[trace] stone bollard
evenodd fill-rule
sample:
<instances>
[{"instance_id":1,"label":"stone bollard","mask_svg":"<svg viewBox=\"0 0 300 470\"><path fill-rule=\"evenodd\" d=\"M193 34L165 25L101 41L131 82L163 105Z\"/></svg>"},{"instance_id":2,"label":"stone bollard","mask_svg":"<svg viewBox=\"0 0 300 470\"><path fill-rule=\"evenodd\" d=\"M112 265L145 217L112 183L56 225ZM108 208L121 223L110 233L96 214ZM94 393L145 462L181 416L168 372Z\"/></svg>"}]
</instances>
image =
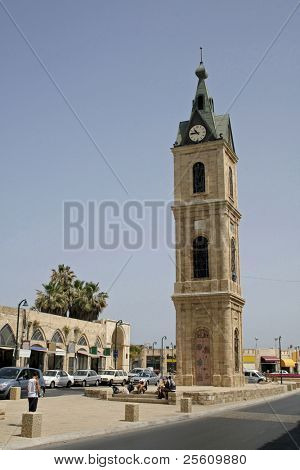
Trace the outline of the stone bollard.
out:
<instances>
[{"instance_id":1,"label":"stone bollard","mask_svg":"<svg viewBox=\"0 0 300 470\"><path fill-rule=\"evenodd\" d=\"M192 402L191 398L182 398L180 401L180 411L183 413L191 413L192 409Z\"/></svg>"},{"instance_id":2,"label":"stone bollard","mask_svg":"<svg viewBox=\"0 0 300 470\"><path fill-rule=\"evenodd\" d=\"M139 421L139 404L125 404L125 421L134 422Z\"/></svg>"},{"instance_id":3,"label":"stone bollard","mask_svg":"<svg viewBox=\"0 0 300 470\"><path fill-rule=\"evenodd\" d=\"M5 409L1 407L0 410L0 420L4 420L5 418Z\"/></svg>"},{"instance_id":4,"label":"stone bollard","mask_svg":"<svg viewBox=\"0 0 300 470\"><path fill-rule=\"evenodd\" d=\"M21 396L21 388L19 387L11 387L10 390L10 400L19 400Z\"/></svg>"},{"instance_id":5,"label":"stone bollard","mask_svg":"<svg viewBox=\"0 0 300 470\"><path fill-rule=\"evenodd\" d=\"M176 392L169 392L168 395L168 404L172 405L176 405Z\"/></svg>"},{"instance_id":6,"label":"stone bollard","mask_svg":"<svg viewBox=\"0 0 300 470\"><path fill-rule=\"evenodd\" d=\"M42 425L42 413L34 412L27 412L22 414L22 422L21 437L32 438L41 437Z\"/></svg>"}]
</instances>

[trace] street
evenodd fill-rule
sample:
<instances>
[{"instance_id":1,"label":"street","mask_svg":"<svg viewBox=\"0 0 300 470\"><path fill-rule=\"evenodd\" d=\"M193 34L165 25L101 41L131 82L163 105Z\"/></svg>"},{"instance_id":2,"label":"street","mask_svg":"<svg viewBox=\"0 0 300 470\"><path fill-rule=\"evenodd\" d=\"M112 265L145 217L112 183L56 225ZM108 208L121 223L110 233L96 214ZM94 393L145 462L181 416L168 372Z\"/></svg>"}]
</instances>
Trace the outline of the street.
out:
<instances>
[{"instance_id":1,"label":"street","mask_svg":"<svg viewBox=\"0 0 300 470\"><path fill-rule=\"evenodd\" d=\"M295 450L300 448L300 392L270 402L238 408L234 410L224 410L210 417L193 419L188 421L161 426L152 427L148 429L119 434L115 436L86 438L66 443L43 446L43 449L76 450L125 449L163 450L167 449L182 450L197 449L208 450L213 449L224 450L278 449Z\"/></svg>"}]
</instances>

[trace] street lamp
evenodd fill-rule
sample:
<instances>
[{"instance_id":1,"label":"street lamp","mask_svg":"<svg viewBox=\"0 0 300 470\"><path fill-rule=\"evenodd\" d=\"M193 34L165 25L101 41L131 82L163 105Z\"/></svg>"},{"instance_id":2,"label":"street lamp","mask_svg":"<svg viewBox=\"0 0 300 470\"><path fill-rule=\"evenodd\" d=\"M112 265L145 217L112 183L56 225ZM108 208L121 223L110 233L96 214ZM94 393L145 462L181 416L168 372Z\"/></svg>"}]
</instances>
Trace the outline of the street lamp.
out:
<instances>
[{"instance_id":1,"label":"street lamp","mask_svg":"<svg viewBox=\"0 0 300 470\"><path fill-rule=\"evenodd\" d=\"M279 355L280 371L280 381L282 385L282 378L281 363L281 336L278 337L279 345Z\"/></svg>"},{"instance_id":2,"label":"street lamp","mask_svg":"<svg viewBox=\"0 0 300 470\"><path fill-rule=\"evenodd\" d=\"M14 366L16 366L17 361L19 358L19 343L18 339L19 335L19 324L20 310L21 306L26 307L24 308L28 307L28 304L26 299L23 299L23 300L19 302L18 307L17 321L16 336L15 346L14 357Z\"/></svg>"},{"instance_id":3,"label":"street lamp","mask_svg":"<svg viewBox=\"0 0 300 470\"><path fill-rule=\"evenodd\" d=\"M155 367L153 366L155 366L154 351L154 346L158 343L156 342L157 341L153 342L152 347L152 359L153 371Z\"/></svg>"},{"instance_id":4,"label":"street lamp","mask_svg":"<svg viewBox=\"0 0 300 470\"><path fill-rule=\"evenodd\" d=\"M114 356L114 365L115 371L117 368L117 360L118 356L117 343L117 329L119 325L123 324L123 322L122 320L118 320L116 323L115 332L115 344L113 356Z\"/></svg>"},{"instance_id":5,"label":"street lamp","mask_svg":"<svg viewBox=\"0 0 300 470\"><path fill-rule=\"evenodd\" d=\"M161 342L161 374L163 375L164 370L163 369L163 360L164 344L164 340L168 339L167 338L166 336L163 336Z\"/></svg>"}]
</instances>

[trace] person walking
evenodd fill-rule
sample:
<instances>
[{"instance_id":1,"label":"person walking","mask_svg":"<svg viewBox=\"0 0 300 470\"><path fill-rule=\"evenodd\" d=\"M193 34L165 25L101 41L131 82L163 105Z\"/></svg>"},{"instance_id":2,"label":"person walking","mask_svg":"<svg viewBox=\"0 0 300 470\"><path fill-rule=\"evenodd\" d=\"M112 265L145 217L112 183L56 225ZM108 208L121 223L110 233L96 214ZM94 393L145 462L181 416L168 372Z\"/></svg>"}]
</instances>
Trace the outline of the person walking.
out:
<instances>
[{"instance_id":1,"label":"person walking","mask_svg":"<svg viewBox=\"0 0 300 470\"><path fill-rule=\"evenodd\" d=\"M28 396L29 408L29 412L36 412L38 403L38 399L40 391L39 377L37 372L33 372L33 376L28 382Z\"/></svg>"}]
</instances>

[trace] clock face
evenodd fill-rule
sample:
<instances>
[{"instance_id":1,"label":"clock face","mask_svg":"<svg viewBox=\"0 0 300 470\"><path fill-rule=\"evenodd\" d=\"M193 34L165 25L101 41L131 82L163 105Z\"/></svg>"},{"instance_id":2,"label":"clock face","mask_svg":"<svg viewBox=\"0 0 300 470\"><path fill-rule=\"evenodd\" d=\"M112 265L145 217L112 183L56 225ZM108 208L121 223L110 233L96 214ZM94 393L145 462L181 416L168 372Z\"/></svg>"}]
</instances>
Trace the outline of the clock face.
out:
<instances>
[{"instance_id":1,"label":"clock face","mask_svg":"<svg viewBox=\"0 0 300 470\"><path fill-rule=\"evenodd\" d=\"M204 126L200 125L196 125L192 127L189 132L189 138L194 142L199 142L203 140L206 134L206 129Z\"/></svg>"}]
</instances>

